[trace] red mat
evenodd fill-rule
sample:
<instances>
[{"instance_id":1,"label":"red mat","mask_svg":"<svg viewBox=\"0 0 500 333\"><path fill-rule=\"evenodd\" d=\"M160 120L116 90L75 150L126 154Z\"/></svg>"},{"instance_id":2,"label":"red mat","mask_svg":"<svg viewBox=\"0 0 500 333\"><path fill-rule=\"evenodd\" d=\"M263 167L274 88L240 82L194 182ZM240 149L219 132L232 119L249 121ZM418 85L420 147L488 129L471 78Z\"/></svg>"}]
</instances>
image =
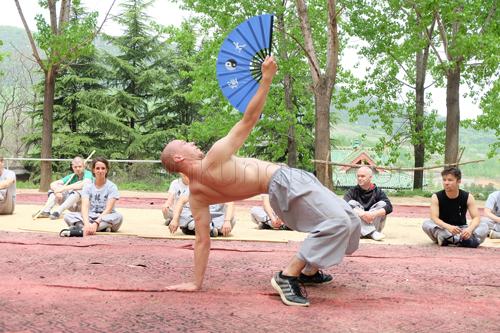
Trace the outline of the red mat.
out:
<instances>
[{"instance_id":1,"label":"red mat","mask_svg":"<svg viewBox=\"0 0 500 333\"><path fill-rule=\"evenodd\" d=\"M353 256L346 257L343 264L324 270L335 277L331 285L306 288L312 304L310 308L289 307L284 305L269 283L274 274L283 268L300 247L300 243L278 244L274 243L214 242L203 288L198 292L167 292L163 289L166 285L183 282L192 278L193 241L184 241L132 238L124 236L98 236L79 238L62 238L46 234L0 232L0 331L51 332L134 332L157 331L210 332L250 332L273 331L302 332L452 332L459 331L494 332L500 330L500 279L500 248L469 249L452 247L363 244Z\"/></svg>"}]
</instances>

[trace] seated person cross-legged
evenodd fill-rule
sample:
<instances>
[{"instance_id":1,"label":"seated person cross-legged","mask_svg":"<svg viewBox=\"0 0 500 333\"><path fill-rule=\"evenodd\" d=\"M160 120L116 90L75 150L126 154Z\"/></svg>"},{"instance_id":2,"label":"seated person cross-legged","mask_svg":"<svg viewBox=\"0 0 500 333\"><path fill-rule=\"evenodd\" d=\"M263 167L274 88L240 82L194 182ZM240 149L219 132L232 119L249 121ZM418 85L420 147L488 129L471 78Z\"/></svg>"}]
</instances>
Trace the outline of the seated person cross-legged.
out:
<instances>
[{"instance_id":1,"label":"seated person cross-legged","mask_svg":"<svg viewBox=\"0 0 500 333\"><path fill-rule=\"evenodd\" d=\"M484 216L480 221L487 224L490 231L488 236L492 239L500 239L500 191L497 191L490 194L487 199L484 210Z\"/></svg>"},{"instance_id":2,"label":"seated person cross-legged","mask_svg":"<svg viewBox=\"0 0 500 333\"><path fill-rule=\"evenodd\" d=\"M432 195L429 220L425 220L422 226L424 232L436 243L441 246L446 246L450 244L473 248L477 248L485 239L489 231L488 225L480 220L480 215L473 196L467 192L459 189L459 185L461 182L461 171L457 168L452 167L441 171L443 188L445 189ZM466 215L468 209L472 219L470 225L467 224Z\"/></svg>"},{"instance_id":3,"label":"seated person cross-legged","mask_svg":"<svg viewBox=\"0 0 500 333\"><path fill-rule=\"evenodd\" d=\"M38 211L31 216L35 217L37 214L39 218L44 218L59 219L61 215L66 209L72 212L81 212L81 195L83 186L94 179L91 172L85 169L84 160L80 157L75 157L72 161L72 169L74 170L74 174L70 174L62 179L54 181L50 185L50 189L47 194L48 194L47 206L42 212ZM51 211L58 202L60 206L58 209L51 213ZM65 185L69 180L69 184Z\"/></svg>"},{"instance_id":4,"label":"seated person cross-legged","mask_svg":"<svg viewBox=\"0 0 500 333\"><path fill-rule=\"evenodd\" d=\"M109 172L109 163L104 157L97 157L92 160L91 169L95 179L91 182L86 184L82 190L82 212L70 212L65 214L64 219L70 230L82 227L85 235L93 235L98 231L111 232L115 232L120 228L123 221L123 215L115 211L115 204L119 197L117 186L106 178Z\"/></svg>"},{"instance_id":5,"label":"seated person cross-legged","mask_svg":"<svg viewBox=\"0 0 500 333\"><path fill-rule=\"evenodd\" d=\"M184 173L179 173L181 176L181 178L175 179L171 184L168 191L168 198L162 208L163 216L165 220L165 225L168 226L173 218L173 209L175 205L179 198L188 187L189 185L189 179Z\"/></svg>"},{"instance_id":6,"label":"seated person cross-legged","mask_svg":"<svg viewBox=\"0 0 500 333\"><path fill-rule=\"evenodd\" d=\"M14 172L10 170L4 168L4 163L2 154L0 156L0 215L6 215L13 214L15 209L16 197L16 176Z\"/></svg>"},{"instance_id":7,"label":"seated person cross-legged","mask_svg":"<svg viewBox=\"0 0 500 333\"><path fill-rule=\"evenodd\" d=\"M257 224L258 229L266 229L287 230L291 230L286 224L277 217L270 204L269 194L261 194L263 206L256 206L252 207L251 212L251 218L253 223Z\"/></svg>"},{"instance_id":8,"label":"seated person cross-legged","mask_svg":"<svg viewBox=\"0 0 500 333\"><path fill-rule=\"evenodd\" d=\"M354 211L361 219L361 238L370 238L377 241L381 241L386 236L381 233L385 225L387 215L391 213L393 209L391 202L383 191L371 182L372 178L372 170L367 167L360 167L357 172L357 179L358 185L348 190L345 194L343 199L352 207Z\"/></svg>"},{"instance_id":9,"label":"seated person cross-legged","mask_svg":"<svg viewBox=\"0 0 500 333\"><path fill-rule=\"evenodd\" d=\"M220 234L226 236L231 232L236 222L236 219L234 215L234 202L226 202L228 203L214 204L209 206L211 220L210 227L210 237L216 237ZM189 207L189 187L181 196L174 207L173 218L169 225L169 229L172 234L176 232L179 227L183 233L189 235L195 235L195 221Z\"/></svg>"}]
</instances>

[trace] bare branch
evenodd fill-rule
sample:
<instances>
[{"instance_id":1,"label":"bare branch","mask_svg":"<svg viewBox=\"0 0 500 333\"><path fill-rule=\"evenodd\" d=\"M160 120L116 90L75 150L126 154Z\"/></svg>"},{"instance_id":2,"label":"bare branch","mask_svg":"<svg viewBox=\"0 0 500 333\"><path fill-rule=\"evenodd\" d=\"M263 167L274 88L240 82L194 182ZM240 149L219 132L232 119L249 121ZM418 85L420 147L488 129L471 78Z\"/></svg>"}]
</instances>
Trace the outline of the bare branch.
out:
<instances>
[{"instance_id":1,"label":"bare branch","mask_svg":"<svg viewBox=\"0 0 500 333\"><path fill-rule=\"evenodd\" d=\"M15 0L18 11L24 26L29 39L33 51L33 55L36 61L43 70L46 70L38 54L34 40L30 30L29 29L25 19L21 8L18 0Z\"/></svg>"},{"instance_id":2,"label":"bare branch","mask_svg":"<svg viewBox=\"0 0 500 333\"><path fill-rule=\"evenodd\" d=\"M36 61L27 57L21 52L20 52L12 42L10 42L11 46L22 56L26 58L26 59L35 63L37 63Z\"/></svg>"},{"instance_id":3,"label":"bare branch","mask_svg":"<svg viewBox=\"0 0 500 333\"><path fill-rule=\"evenodd\" d=\"M466 66L479 66L483 65L482 61L481 63L477 63L467 64L463 64Z\"/></svg>"},{"instance_id":4,"label":"bare branch","mask_svg":"<svg viewBox=\"0 0 500 333\"><path fill-rule=\"evenodd\" d=\"M428 30L425 26L424 35L426 36L428 44L430 45L439 61L441 64L443 69L448 76L449 72L443 62L441 58L432 41L432 39ZM417 16L417 18L420 22L421 24L423 18L421 14L418 10L416 4L408 0L404 0L407 2L412 3Z\"/></svg>"},{"instance_id":5,"label":"bare branch","mask_svg":"<svg viewBox=\"0 0 500 333\"><path fill-rule=\"evenodd\" d=\"M387 51L399 65L405 72L415 85L415 79L413 77L406 69L402 64L392 53L393 52Z\"/></svg>"},{"instance_id":6,"label":"bare branch","mask_svg":"<svg viewBox=\"0 0 500 333\"><path fill-rule=\"evenodd\" d=\"M480 36L484 34L485 30L486 29L488 24L491 20L495 12L497 7L498 1L493 5L493 7L488 16L480 32L479 33Z\"/></svg>"},{"instance_id":7,"label":"bare branch","mask_svg":"<svg viewBox=\"0 0 500 333\"><path fill-rule=\"evenodd\" d=\"M50 15L51 30L55 36L58 35L57 26L57 17L55 0L48 0L47 2L48 4Z\"/></svg>"},{"instance_id":8,"label":"bare branch","mask_svg":"<svg viewBox=\"0 0 500 333\"><path fill-rule=\"evenodd\" d=\"M433 85L443 77L444 75L441 76L441 77L434 81L429 85L426 87L424 87L424 90L432 86Z\"/></svg>"},{"instance_id":9,"label":"bare branch","mask_svg":"<svg viewBox=\"0 0 500 333\"><path fill-rule=\"evenodd\" d=\"M346 6L345 3L337 13L335 16L335 18L338 18L341 14L341 13Z\"/></svg>"},{"instance_id":10,"label":"bare branch","mask_svg":"<svg viewBox=\"0 0 500 333\"><path fill-rule=\"evenodd\" d=\"M93 40L95 37L101 30L108 17L109 14L116 1L117 0L114 0L109 9L101 25L98 30L97 30L89 37L84 41L81 43L76 47L66 56L54 65L54 67L58 66L64 61L67 59L79 49L86 43L90 40ZM57 71L55 72L60 72L67 68L69 66L66 66L62 69L55 70ZM74 63L74 62L78 57L74 60L69 64Z\"/></svg>"},{"instance_id":11,"label":"bare branch","mask_svg":"<svg viewBox=\"0 0 500 333\"><path fill-rule=\"evenodd\" d=\"M412 89L415 89L415 87L411 86L395 77L393 79L408 87Z\"/></svg>"},{"instance_id":12,"label":"bare branch","mask_svg":"<svg viewBox=\"0 0 500 333\"><path fill-rule=\"evenodd\" d=\"M310 63L314 68L319 78L321 78L321 75L318 68L315 65L314 67L314 63L311 57L304 47L294 36L280 28L276 26L274 26L274 28L284 33L292 38L297 44L305 53Z\"/></svg>"},{"instance_id":13,"label":"bare branch","mask_svg":"<svg viewBox=\"0 0 500 333\"><path fill-rule=\"evenodd\" d=\"M434 14L438 24L438 29L440 33L443 44L444 51L447 58L450 62L453 58L452 55L449 53L447 36L444 28L444 24L441 20L436 8L434 6Z\"/></svg>"}]
</instances>

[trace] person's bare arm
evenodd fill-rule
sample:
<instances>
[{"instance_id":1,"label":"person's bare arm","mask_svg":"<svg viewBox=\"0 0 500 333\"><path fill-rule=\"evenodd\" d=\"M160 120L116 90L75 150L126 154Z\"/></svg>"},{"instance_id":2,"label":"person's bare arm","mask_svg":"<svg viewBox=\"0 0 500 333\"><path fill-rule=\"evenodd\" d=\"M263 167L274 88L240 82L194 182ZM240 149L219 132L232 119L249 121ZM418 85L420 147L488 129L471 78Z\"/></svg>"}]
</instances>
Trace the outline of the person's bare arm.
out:
<instances>
[{"instance_id":1,"label":"person's bare arm","mask_svg":"<svg viewBox=\"0 0 500 333\"><path fill-rule=\"evenodd\" d=\"M96 224L90 225L89 216L89 205L90 201L89 198L83 197L81 200L82 204L82 208L81 212L84 224L83 231L85 235L94 235L97 229L97 225Z\"/></svg>"},{"instance_id":2,"label":"person's bare arm","mask_svg":"<svg viewBox=\"0 0 500 333\"><path fill-rule=\"evenodd\" d=\"M210 252L210 246L211 242L210 237L210 227L211 221L209 207L208 205L198 202L191 192L189 201L191 210L196 224L196 236L194 248L194 266L195 266L193 282L184 283L167 287L168 290L182 290L193 291L201 288L204 278Z\"/></svg>"},{"instance_id":3,"label":"person's bare arm","mask_svg":"<svg viewBox=\"0 0 500 333\"><path fill-rule=\"evenodd\" d=\"M162 210L163 214L167 214L169 209L171 208L174 198L174 194L170 193L169 192L167 200L163 206L162 205Z\"/></svg>"},{"instance_id":4,"label":"person's bare arm","mask_svg":"<svg viewBox=\"0 0 500 333\"><path fill-rule=\"evenodd\" d=\"M264 209L266 213L269 217L274 227L277 228L281 225L282 221L277 219L276 218L272 209L271 204L270 206L270 201L268 196L262 196L263 206Z\"/></svg>"},{"instance_id":5,"label":"person's bare arm","mask_svg":"<svg viewBox=\"0 0 500 333\"><path fill-rule=\"evenodd\" d=\"M179 224L179 217L184 205L189 201L189 197L184 194L180 196L173 209L173 214L172 212L173 217L172 220L169 225L169 229L171 234L175 233L177 231Z\"/></svg>"},{"instance_id":6,"label":"person's bare arm","mask_svg":"<svg viewBox=\"0 0 500 333\"><path fill-rule=\"evenodd\" d=\"M486 208L484 208L484 216L490 219L495 222L500 223L500 217L497 216L492 213L492 209Z\"/></svg>"},{"instance_id":7,"label":"person's bare arm","mask_svg":"<svg viewBox=\"0 0 500 333\"><path fill-rule=\"evenodd\" d=\"M14 182L14 178L10 177L8 177L4 180L0 181L0 189L4 189L8 187Z\"/></svg>"},{"instance_id":8,"label":"person's bare arm","mask_svg":"<svg viewBox=\"0 0 500 333\"><path fill-rule=\"evenodd\" d=\"M470 224L467 228L463 229L460 235L460 238L465 239L469 239L471 236L474 230L476 229L480 222L480 215L474 198L470 193L468 199L467 204L468 210L472 218L472 220Z\"/></svg>"},{"instance_id":9,"label":"person's bare arm","mask_svg":"<svg viewBox=\"0 0 500 333\"><path fill-rule=\"evenodd\" d=\"M267 56L261 67L262 69L262 77L259 88L251 100L246 109L242 120L235 124L227 136L215 143L207 155L211 155L211 160L224 161L228 160L233 154L241 148L253 128L256 124L262 112L268 95L273 78L277 70L277 66L273 56Z\"/></svg>"},{"instance_id":10,"label":"person's bare arm","mask_svg":"<svg viewBox=\"0 0 500 333\"><path fill-rule=\"evenodd\" d=\"M228 235L231 231L232 230L231 221L234 216L234 202L227 202L226 204L225 202L226 208L225 215L225 219L221 230L224 236Z\"/></svg>"},{"instance_id":11,"label":"person's bare arm","mask_svg":"<svg viewBox=\"0 0 500 333\"><path fill-rule=\"evenodd\" d=\"M430 214L430 218L434 223L442 228L447 230L453 235L459 234L463 231L457 226L454 226L447 223L446 222L439 219L439 201L436 194L433 194L431 198Z\"/></svg>"}]
</instances>

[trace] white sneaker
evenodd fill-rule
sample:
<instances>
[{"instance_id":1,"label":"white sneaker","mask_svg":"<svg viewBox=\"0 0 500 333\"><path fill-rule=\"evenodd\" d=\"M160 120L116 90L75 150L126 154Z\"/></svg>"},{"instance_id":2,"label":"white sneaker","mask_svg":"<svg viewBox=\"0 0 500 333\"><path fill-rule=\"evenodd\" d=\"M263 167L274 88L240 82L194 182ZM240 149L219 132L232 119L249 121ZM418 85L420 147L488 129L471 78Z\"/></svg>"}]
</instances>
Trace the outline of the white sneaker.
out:
<instances>
[{"instance_id":1,"label":"white sneaker","mask_svg":"<svg viewBox=\"0 0 500 333\"><path fill-rule=\"evenodd\" d=\"M370 235L373 240L379 241L385 238L385 237L386 236L381 233L377 231L375 231L370 234Z\"/></svg>"},{"instance_id":2,"label":"white sneaker","mask_svg":"<svg viewBox=\"0 0 500 333\"><path fill-rule=\"evenodd\" d=\"M489 236L490 239L500 239L500 232L499 232L492 230L491 229Z\"/></svg>"}]
</instances>

